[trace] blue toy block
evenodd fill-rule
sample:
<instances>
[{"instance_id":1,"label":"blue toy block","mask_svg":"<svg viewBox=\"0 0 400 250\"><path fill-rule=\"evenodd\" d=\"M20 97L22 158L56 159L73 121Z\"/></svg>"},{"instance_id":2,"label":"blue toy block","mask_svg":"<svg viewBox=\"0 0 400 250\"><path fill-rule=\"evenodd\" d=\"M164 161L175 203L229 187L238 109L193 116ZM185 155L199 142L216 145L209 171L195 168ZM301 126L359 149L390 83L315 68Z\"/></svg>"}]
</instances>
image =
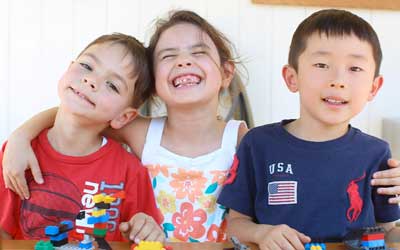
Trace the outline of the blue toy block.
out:
<instances>
[{"instance_id":1,"label":"blue toy block","mask_svg":"<svg viewBox=\"0 0 400 250\"><path fill-rule=\"evenodd\" d=\"M45 235L47 236L51 236L59 234L59 227L57 226L47 226L45 229Z\"/></svg>"},{"instance_id":2,"label":"blue toy block","mask_svg":"<svg viewBox=\"0 0 400 250\"><path fill-rule=\"evenodd\" d=\"M373 240L371 241L363 241L361 242L361 246L370 248L373 247L373 248L378 247L385 246L385 241L383 240Z\"/></svg>"},{"instance_id":3,"label":"blue toy block","mask_svg":"<svg viewBox=\"0 0 400 250\"><path fill-rule=\"evenodd\" d=\"M48 236L55 236L61 233L63 233L69 231L73 229L73 225L72 221L65 220L60 223L60 225L54 226L47 226L45 229L45 235Z\"/></svg>"},{"instance_id":4,"label":"blue toy block","mask_svg":"<svg viewBox=\"0 0 400 250\"><path fill-rule=\"evenodd\" d=\"M80 248L88 249L92 248L93 245L92 242L84 243L80 242L79 245Z\"/></svg>"},{"instance_id":5,"label":"blue toy block","mask_svg":"<svg viewBox=\"0 0 400 250\"><path fill-rule=\"evenodd\" d=\"M90 224L103 223L108 222L109 218L109 213L105 213L107 214L97 217L89 217L87 223Z\"/></svg>"}]
</instances>

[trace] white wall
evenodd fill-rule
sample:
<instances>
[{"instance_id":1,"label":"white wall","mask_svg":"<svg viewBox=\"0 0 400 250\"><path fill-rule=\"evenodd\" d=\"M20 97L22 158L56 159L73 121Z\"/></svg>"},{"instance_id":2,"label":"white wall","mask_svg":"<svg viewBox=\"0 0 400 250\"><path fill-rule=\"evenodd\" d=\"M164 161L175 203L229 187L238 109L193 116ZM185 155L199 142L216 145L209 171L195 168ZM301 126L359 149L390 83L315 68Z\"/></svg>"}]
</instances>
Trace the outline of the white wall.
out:
<instances>
[{"instance_id":1,"label":"white wall","mask_svg":"<svg viewBox=\"0 0 400 250\"><path fill-rule=\"evenodd\" d=\"M69 63L88 42L103 33L116 32L127 33L147 42L150 35L151 22L158 16L173 8L189 9L194 10L214 24L230 38L235 45L249 72L247 87L254 115L256 125L277 121L283 118L298 117L298 105L297 96L288 92L281 78L281 66L286 63L291 35L300 21L319 8L311 8L255 5L249 0L208 0L204 1L190 0L56 0L0 0L0 141L4 141L9 133L25 120L39 111L58 104L56 92L57 80ZM400 116L400 84L397 80L398 64L400 57L398 27L400 23L400 11L387 11L351 10L370 22L375 28L381 40L384 56L382 72L385 77L385 84L378 96L352 123L365 131L380 137L382 118Z\"/></svg>"}]
</instances>

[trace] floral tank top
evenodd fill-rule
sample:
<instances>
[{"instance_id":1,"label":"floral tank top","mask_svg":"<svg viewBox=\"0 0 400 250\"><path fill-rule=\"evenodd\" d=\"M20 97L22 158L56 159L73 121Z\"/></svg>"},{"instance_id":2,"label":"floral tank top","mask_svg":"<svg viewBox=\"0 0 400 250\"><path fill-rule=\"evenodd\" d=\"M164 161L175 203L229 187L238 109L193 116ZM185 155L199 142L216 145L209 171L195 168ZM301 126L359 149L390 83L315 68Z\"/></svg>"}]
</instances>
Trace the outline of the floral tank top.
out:
<instances>
[{"instance_id":1,"label":"floral tank top","mask_svg":"<svg viewBox=\"0 0 400 250\"><path fill-rule=\"evenodd\" d=\"M157 205L163 217L162 227L166 235L168 241L176 242L220 242L226 240L225 230L226 226L225 216L226 210L223 206L216 203L217 199L232 163L236 149L238 131L241 121L230 120L225 127L220 148L208 154L193 158L186 157L178 155L166 149L160 145L165 122L165 118L153 118L148 130L142 156L142 164L148 168Z\"/></svg>"}]
</instances>

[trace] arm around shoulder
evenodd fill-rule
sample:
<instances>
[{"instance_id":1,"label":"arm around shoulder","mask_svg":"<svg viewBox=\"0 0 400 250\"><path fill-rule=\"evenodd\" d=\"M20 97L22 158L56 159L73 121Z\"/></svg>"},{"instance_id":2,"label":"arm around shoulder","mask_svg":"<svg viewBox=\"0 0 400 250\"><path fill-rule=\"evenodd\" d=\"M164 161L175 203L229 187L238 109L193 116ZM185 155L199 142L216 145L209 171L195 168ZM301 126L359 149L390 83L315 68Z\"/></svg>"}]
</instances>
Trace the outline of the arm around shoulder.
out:
<instances>
[{"instance_id":1,"label":"arm around shoulder","mask_svg":"<svg viewBox=\"0 0 400 250\"><path fill-rule=\"evenodd\" d=\"M109 129L105 132L107 136L109 136L114 139L120 142L127 144L138 157L141 158L141 156L146 137L147 132L151 119L146 117L139 116L127 124L123 127L117 130L115 129Z\"/></svg>"}]
</instances>

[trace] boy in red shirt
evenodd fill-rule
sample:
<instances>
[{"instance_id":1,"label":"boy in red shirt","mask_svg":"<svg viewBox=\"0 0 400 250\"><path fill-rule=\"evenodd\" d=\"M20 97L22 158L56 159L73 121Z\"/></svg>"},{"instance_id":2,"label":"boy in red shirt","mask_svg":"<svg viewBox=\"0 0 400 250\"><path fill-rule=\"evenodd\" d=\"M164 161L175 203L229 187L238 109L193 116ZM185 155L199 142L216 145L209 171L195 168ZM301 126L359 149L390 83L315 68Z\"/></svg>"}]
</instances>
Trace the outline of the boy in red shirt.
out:
<instances>
[{"instance_id":1,"label":"boy in red shirt","mask_svg":"<svg viewBox=\"0 0 400 250\"><path fill-rule=\"evenodd\" d=\"M5 187L2 175L0 179L0 195L2 202L0 209L0 233L2 238L25 239L45 239L44 227L56 224L63 220L74 220L80 210L94 208L93 195L100 193L111 194L124 190L127 196L123 201L119 199L111 204L106 240L122 240L122 234L132 240L164 240L164 235L157 222L160 221L147 171L141 164L139 159L125 150L121 145L110 139L102 136L101 131L110 126L117 129L122 127L137 116L137 109L151 93L151 86L147 60L144 46L134 38L123 34L103 35L88 45L70 65L58 83L58 92L61 102L53 127L42 131L38 137L32 142L32 146L44 173L45 183L38 186L31 176L27 176L32 198L21 201L16 194ZM5 148L5 144L0 153L0 163Z\"/></svg>"}]
</instances>

